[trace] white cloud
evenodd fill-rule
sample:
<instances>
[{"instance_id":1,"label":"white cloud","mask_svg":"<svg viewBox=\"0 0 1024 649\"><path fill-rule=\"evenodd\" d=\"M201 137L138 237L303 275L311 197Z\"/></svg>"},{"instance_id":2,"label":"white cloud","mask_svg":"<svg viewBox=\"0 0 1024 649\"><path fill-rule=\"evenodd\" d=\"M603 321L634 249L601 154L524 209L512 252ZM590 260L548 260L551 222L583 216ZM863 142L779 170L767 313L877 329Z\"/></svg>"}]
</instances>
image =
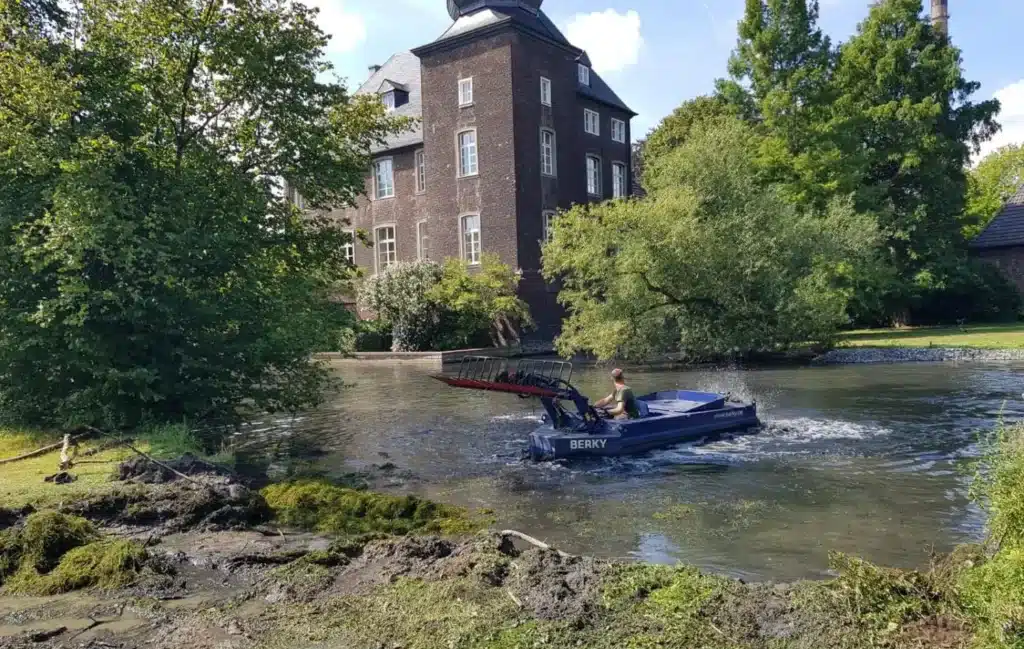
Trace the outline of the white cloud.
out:
<instances>
[{"instance_id":1,"label":"white cloud","mask_svg":"<svg viewBox=\"0 0 1024 649\"><path fill-rule=\"evenodd\" d=\"M308 7L320 9L317 18L318 26L327 34L332 36L326 50L328 54L346 53L356 49L366 40L367 31L364 17L358 13L347 11L343 4L342 0L302 0Z\"/></svg>"},{"instance_id":2,"label":"white cloud","mask_svg":"<svg viewBox=\"0 0 1024 649\"><path fill-rule=\"evenodd\" d=\"M566 30L569 41L586 51L595 70L599 72L615 72L637 63L643 42L640 30L641 23L639 14L633 9L622 15L613 9L607 9L602 12L595 12L587 14L577 14Z\"/></svg>"},{"instance_id":3,"label":"white cloud","mask_svg":"<svg viewBox=\"0 0 1024 649\"><path fill-rule=\"evenodd\" d=\"M1024 79L998 90L994 96L1000 101L1001 110L997 118L1002 127L999 133L991 140L983 145L980 153L977 159L980 160L985 156L997 149L1008 144L1024 144Z\"/></svg>"}]
</instances>

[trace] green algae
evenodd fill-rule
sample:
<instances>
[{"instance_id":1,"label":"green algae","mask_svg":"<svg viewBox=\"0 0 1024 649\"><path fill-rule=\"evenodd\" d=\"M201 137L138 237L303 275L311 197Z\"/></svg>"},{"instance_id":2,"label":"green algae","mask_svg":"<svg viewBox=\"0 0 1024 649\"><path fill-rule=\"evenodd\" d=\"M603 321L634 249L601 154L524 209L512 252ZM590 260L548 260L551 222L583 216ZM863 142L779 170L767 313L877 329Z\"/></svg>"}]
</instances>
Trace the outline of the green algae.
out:
<instances>
[{"instance_id":1,"label":"green algae","mask_svg":"<svg viewBox=\"0 0 1024 649\"><path fill-rule=\"evenodd\" d=\"M471 533L483 528L485 521L475 519L464 509L442 504L412 496L394 496L336 486L325 481L307 480L274 484L263 489L262 494L277 520L284 525L334 534L355 535L380 533L399 535L414 533L426 534L435 533L451 535Z\"/></svg>"},{"instance_id":2,"label":"green algae","mask_svg":"<svg viewBox=\"0 0 1024 649\"><path fill-rule=\"evenodd\" d=\"M146 562L146 551L139 545L128 541L103 539L92 524L84 519L51 511L30 514L21 529L9 529L0 533L0 584L6 592L36 595L53 595L83 588L95 587L111 589L125 586L133 581Z\"/></svg>"}]
</instances>

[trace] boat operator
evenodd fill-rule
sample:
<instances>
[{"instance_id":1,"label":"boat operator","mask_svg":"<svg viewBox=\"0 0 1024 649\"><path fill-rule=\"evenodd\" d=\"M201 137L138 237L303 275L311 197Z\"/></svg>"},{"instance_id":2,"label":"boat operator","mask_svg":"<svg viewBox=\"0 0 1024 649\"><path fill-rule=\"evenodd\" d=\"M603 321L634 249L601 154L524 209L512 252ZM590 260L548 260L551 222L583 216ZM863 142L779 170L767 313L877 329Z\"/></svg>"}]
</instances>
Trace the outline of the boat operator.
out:
<instances>
[{"instance_id":1,"label":"boat operator","mask_svg":"<svg viewBox=\"0 0 1024 649\"><path fill-rule=\"evenodd\" d=\"M604 408L609 416L615 419L634 419L639 418L639 411L635 395L630 387L626 383L622 369L614 369L611 374L614 387L613 393L595 403L594 408ZM611 403L616 404L613 408L607 408Z\"/></svg>"}]
</instances>

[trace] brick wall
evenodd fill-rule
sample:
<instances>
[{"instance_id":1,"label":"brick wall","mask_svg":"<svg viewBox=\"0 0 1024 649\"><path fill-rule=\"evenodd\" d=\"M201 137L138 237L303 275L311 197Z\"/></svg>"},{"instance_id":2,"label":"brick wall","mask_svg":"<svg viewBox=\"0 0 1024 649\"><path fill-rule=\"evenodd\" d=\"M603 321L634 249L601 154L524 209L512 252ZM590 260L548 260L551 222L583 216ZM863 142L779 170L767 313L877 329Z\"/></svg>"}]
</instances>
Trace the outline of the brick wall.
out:
<instances>
[{"instance_id":1,"label":"brick wall","mask_svg":"<svg viewBox=\"0 0 1024 649\"><path fill-rule=\"evenodd\" d=\"M1024 295L1024 246L1018 246L1009 248L981 250L976 254L979 258L995 265L1002 271L1007 278L1014 282L1020 292Z\"/></svg>"}]
</instances>

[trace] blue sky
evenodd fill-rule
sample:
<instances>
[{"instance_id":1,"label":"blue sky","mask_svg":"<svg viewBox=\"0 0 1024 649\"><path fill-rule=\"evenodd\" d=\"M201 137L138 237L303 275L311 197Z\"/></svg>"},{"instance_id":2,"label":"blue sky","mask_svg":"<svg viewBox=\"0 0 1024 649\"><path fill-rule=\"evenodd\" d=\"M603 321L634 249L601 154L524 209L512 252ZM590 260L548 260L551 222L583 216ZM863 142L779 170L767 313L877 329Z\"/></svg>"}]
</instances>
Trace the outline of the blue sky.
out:
<instances>
[{"instance_id":1,"label":"blue sky","mask_svg":"<svg viewBox=\"0 0 1024 649\"><path fill-rule=\"evenodd\" d=\"M683 101L711 90L716 78L725 75L727 58L736 41L736 23L743 13L744 0L544 0L543 9L574 44L587 50L595 67L639 116L633 121L633 137L640 137ZM961 48L968 77L982 83L979 98L998 97L1003 103L1003 131L987 149L1007 143L1024 143L1024 32L1024 0L949 0L952 39ZM391 53L424 44L439 36L450 23L443 0L304 0L321 9L321 25L334 36L329 52L338 72L353 87L365 80L369 64L384 62ZM836 40L844 40L855 32L857 23L867 15L870 0L821 0L821 25Z\"/></svg>"}]
</instances>

